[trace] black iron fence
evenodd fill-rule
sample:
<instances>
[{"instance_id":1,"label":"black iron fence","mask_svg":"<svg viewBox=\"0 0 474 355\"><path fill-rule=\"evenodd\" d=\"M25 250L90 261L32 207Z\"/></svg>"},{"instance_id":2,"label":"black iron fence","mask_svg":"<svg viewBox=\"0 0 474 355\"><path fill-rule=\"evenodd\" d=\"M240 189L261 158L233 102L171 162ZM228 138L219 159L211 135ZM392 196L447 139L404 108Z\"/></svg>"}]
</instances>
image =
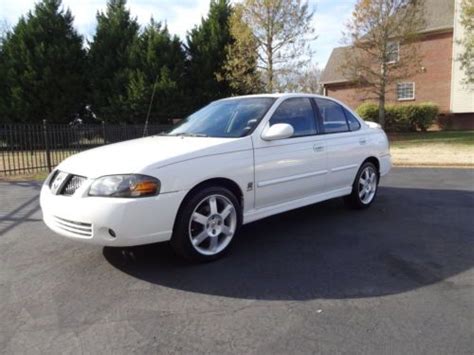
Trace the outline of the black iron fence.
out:
<instances>
[{"instance_id":1,"label":"black iron fence","mask_svg":"<svg viewBox=\"0 0 474 355\"><path fill-rule=\"evenodd\" d=\"M0 124L0 176L13 175L32 174L44 171L50 171L65 158L80 151L103 145L160 133L169 129L168 125L148 125L145 132L144 125L111 125L103 123L96 125L82 125L72 126L65 124L50 124L43 120L43 124Z\"/></svg>"}]
</instances>

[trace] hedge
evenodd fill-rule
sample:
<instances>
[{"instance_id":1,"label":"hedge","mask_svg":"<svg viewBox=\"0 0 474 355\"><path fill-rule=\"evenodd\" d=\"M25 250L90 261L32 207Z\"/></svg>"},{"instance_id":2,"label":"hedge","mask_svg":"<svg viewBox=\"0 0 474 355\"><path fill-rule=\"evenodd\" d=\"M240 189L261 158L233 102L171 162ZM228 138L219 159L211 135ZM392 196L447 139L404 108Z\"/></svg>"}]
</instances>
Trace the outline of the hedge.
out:
<instances>
[{"instance_id":1,"label":"hedge","mask_svg":"<svg viewBox=\"0 0 474 355\"><path fill-rule=\"evenodd\" d=\"M425 131L433 124L437 117L439 110L437 105L428 102L426 103L401 105L385 105L385 129L388 131L414 131L418 130ZM373 103L363 103L355 110L364 120L378 122L378 105Z\"/></svg>"}]
</instances>

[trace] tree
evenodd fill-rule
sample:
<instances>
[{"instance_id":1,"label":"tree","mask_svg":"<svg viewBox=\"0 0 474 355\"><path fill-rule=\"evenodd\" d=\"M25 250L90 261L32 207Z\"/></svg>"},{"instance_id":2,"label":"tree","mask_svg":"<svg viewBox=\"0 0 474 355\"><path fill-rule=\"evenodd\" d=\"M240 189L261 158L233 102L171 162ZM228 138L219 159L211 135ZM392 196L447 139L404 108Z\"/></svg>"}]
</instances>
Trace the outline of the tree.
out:
<instances>
[{"instance_id":1,"label":"tree","mask_svg":"<svg viewBox=\"0 0 474 355\"><path fill-rule=\"evenodd\" d=\"M9 89L7 85L7 74L6 59L4 54L3 47L5 41L8 33L9 33L8 28L6 21L2 21L0 24L0 78L3 78L3 80L0 80L0 114L5 114L5 110L8 104L8 95ZM0 117L0 122L7 119L4 117Z\"/></svg>"},{"instance_id":2,"label":"tree","mask_svg":"<svg viewBox=\"0 0 474 355\"><path fill-rule=\"evenodd\" d=\"M286 82L284 84L288 92L297 92L312 93L321 94L322 89L320 82L321 71L317 65L313 64L309 64L291 75L285 77Z\"/></svg>"},{"instance_id":3,"label":"tree","mask_svg":"<svg viewBox=\"0 0 474 355\"><path fill-rule=\"evenodd\" d=\"M188 33L186 41L186 50L188 58L187 67L187 72L188 86L192 88L190 94L194 99L193 106L200 106L212 100L230 95L233 92L227 80L225 80L223 65L224 65L227 53L226 47L233 42L229 27L229 20L232 10L229 0L211 0L209 12L207 18L201 20L201 24L197 26Z\"/></svg>"},{"instance_id":4,"label":"tree","mask_svg":"<svg viewBox=\"0 0 474 355\"><path fill-rule=\"evenodd\" d=\"M252 30L258 46L259 68L263 70L266 91L273 92L278 86L279 76L291 74L294 70L299 68L309 61L311 53L309 42L315 38L312 23L313 12L309 8L307 3L300 0L244 0L243 19Z\"/></svg>"},{"instance_id":5,"label":"tree","mask_svg":"<svg viewBox=\"0 0 474 355\"><path fill-rule=\"evenodd\" d=\"M0 50L4 39L5 39L10 27L6 19L0 21Z\"/></svg>"},{"instance_id":6,"label":"tree","mask_svg":"<svg viewBox=\"0 0 474 355\"><path fill-rule=\"evenodd\" d=\"M420 66L421 59L415 42L419 39L418 34L424 23L423 12L423 0L358 0L347 27L346 39L350 42L351 48L347 53L343 67L344 75L365 90L377 100L379 105L379 122L383 127L385 120L385 108L386 96L389 88L399 80L415 74Z\"/></svg>"},{"instance_id":7,"label":"tree","mask_svg":"<svg viewBox=\"0 0 474 355\"><path fill-rule=\"evenodd\" d=\"M136 18L132 18L130 12L126 7L126 0L109 0L105 13L97 12L97 29L89 49L89 68L91 88L90 96L94 108L100 119L111 121L124 121L128 120L126 107L124 107L124 99L127 95L127 90L129 82L129 69L131 65L131 50L138 40L139 30L139 25Z\"/></svg>"},{"instance_id":8,"label":"tree","mask_svg":"<svg viewBox=\"0 0 474 355\"><path fill-rule=\"evenodd\" d=\"M464 79L466 85L474 84L474 0L463 0L461 4L461 25L463 26L464 30L463 38L459 42L463 47L463 51L457 58L461 64L461 68L464 70L466 78Z\"/></svg>"},{"instance_id":9,"label":"tree","mask_svg":"<svg viewBox=\"0 0 474 355\"><path fill-rule=\"evenodd\" d=\"M183 116L182 98L183 78L185 59L184 49L178 37L170 35L167 27L151 19L150 24L146 27L131 51L131 65L129 71L129 78L125 100L130 112L131 119L137 122L144 122L152 96L153 100L150 112L152 119L156 120Z\"/></svg>"},{"instance_id":10,"label":"tree","mask_svg":"<svg viewBox=\"0 0 474 355\"><path fill-rule=\"evenodd\" d=\"M60 0L43 0L35 5L34 10L21 18L11 31L6 34L0 52L0 70L2 74L0 113L2 119L19 122L47 119L54 122L65 122L70 121L74 113L78 111L85 95L84 86L85 52L82 45L84 39L73 29L73 17L69 10L62 9Z\"/></svg>"},{"instance_id":11,"label":"tree","mask_svg":"<svg viewBox=\"0 0 474 355\"><path fill-rule=\"evenodd\" d=\"M258 49L257 41L251 29L244 21L242 17L243 13L243 8L241 4L235 5L231 16L229 20L230 32L233 39L232 43L227 45L226 52L226 58L224 66L223 76L218 77L219 80L227 80L234 94L250 94L262 91L263 87L260 74L257 69L258 57L257 53Z\"/></svg>"}]
</instances>

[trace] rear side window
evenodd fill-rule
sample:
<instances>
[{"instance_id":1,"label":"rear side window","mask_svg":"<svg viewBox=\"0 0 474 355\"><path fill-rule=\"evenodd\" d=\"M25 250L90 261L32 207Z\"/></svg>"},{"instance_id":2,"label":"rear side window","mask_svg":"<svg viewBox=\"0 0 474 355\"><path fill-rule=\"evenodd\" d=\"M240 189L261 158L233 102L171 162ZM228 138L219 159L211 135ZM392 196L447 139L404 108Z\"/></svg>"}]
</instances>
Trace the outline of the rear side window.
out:
<instances>
[{"instance_id":1,"label":"rear side window","mask_svg":"<svg viewBox=\"0 0 474 355\"><path fill-rule=\"evenodd\" d=\"M344 108L343 109L346 116L347 121L349 125L350 130L353 131L359 130L361 126L359 121L358 120L351 112Z\"/></svg>"},{"instance_id":2,"label":"rear side window","mask_svg":"<svg viewBox=\"0 0 474 355\"><path fill-rule=\"evenodd\" d=\"M316 127L314 113L310 99L306 98L291 98L286 100L278 107L270 120L270 126L279 123L285 123L289 124L293 127L294 131L293 137L304 136L316 134Z\"/></svg>"},{"instance_id":3,"label":"rear side window","mask_svg":"<svg viewBox=\"0 0 474 355\"><path fill-rule=\"evenodd\" d=\"M324 130L325 133L333 133L346 132L350 130L347 123L345 114L342 107L338 104L332 101L319 98L315 98L316 102L320 111Z\"/></svg>"}]
</instances>

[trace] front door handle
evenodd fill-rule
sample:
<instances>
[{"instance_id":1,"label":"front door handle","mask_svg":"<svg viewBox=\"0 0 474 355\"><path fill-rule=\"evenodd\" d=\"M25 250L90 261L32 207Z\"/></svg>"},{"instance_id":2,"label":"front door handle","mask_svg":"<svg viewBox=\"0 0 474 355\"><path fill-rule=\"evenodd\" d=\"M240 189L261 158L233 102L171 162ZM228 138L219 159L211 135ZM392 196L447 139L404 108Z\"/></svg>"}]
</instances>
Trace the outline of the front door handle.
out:
<instances>
[{"instance_id":1,"label":"front door handle","mask_svg":"<svg viewBox=\"0 0 474 355\"><path fill-rule=\"evenodd\" d=\"M320 152L324 151L324 146L319 146L321 145L314 144L313 147L314 152Z\"/></svg>"}]
</instances>

